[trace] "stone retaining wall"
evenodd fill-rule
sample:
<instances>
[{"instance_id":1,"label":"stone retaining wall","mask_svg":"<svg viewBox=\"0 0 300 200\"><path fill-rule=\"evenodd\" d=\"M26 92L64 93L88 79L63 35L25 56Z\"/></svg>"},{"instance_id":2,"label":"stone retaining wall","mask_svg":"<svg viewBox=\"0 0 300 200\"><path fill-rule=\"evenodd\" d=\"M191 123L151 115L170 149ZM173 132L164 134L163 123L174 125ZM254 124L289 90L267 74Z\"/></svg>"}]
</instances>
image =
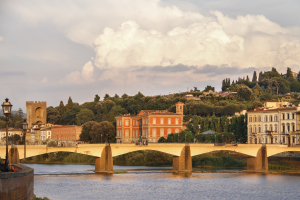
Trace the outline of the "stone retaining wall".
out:
<instances>
[{"instance_id":1,"label":"stone retaining wall","mask_svg":"<svg viewBox=\"0 0 300 200\"><path fill-rule=\"evenodd\" d=\"M34 171L33 169L23 165L13 164L14 168L15 166L16 172L0 172L0 199L3 200L30 200L35 199L35 196L33 192L34 190Z\"/></svg>"}]
</instances>

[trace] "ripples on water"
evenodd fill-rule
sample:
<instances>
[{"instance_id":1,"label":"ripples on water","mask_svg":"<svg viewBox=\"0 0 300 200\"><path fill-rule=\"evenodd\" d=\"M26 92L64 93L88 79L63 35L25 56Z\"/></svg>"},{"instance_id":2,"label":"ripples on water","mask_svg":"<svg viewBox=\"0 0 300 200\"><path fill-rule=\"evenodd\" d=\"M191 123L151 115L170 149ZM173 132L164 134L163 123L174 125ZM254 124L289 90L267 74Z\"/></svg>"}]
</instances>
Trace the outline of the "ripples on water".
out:
<instances>
[{"instance_id":1,"label":"ripples on water","mask_svg":"<svg viewBox=\"0 0 300 200\"><path fill-rule=\"evenodd\" d=\"M233 173L205 173L179 174L167 173L162 170L167 169L173 169L170 167L145 167L123 166L114 166L114 171L121 172L116 174L110 175L94 174L94 165L55 165L33 164L25 164L28 166L34 168L35 172L35 186L34 184L35 194L39 197L47 197L54 200L67 199L149 199L216 199L220 200L225 199L300 199L300 191L299 193L300 180L300 176L278 175L272 175ZM121 173L126 171L129 173Z\"/></svg>"}]
</instances>

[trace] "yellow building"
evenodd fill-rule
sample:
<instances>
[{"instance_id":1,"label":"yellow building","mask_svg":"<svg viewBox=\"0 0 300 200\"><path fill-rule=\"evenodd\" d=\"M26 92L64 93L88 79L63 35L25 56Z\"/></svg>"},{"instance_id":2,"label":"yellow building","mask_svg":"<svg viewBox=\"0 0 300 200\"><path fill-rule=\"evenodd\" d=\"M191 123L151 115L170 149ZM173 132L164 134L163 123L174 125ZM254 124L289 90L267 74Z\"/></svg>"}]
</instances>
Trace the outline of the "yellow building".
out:
<instances>
[{"instance_id":1,"label":"yellow building","mask_svg":"<svg viewBox=\"0 0 300 200\"><path fill-rule=\"evenodd\" d=\"M247 126L248 130L248 143L253 144L258 144L262 143L269 144L284 144L293 145L300 144L300 133L299 135L300 127L300 106L296 105L291 105L287 102L273 102L269 101L264 103L265 107L263 108L254 109L253 111L248 111L248 122Z\"/></svg>"}]
</instances>

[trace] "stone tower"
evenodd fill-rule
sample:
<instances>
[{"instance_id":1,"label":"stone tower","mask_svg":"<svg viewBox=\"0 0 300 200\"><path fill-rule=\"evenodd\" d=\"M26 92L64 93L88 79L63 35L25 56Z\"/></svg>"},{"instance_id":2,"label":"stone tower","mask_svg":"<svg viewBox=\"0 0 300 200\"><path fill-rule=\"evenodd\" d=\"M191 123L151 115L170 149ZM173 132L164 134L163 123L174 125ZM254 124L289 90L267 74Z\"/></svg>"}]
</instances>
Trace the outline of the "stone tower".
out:
<instances>
[{"instance_id":1,"label":"stone tower","mask_svg":"<svg viewBox=\"0 0 300 200\"><path fill-rule=\"evenodd\" d=\"M27 118L28 128L31 128L33 123L36 124L46 124L47 118L47 109L46 102L40 102L34 101L36 102L31 101L27 101L26 104L26 108Z\"/></svg>"},{"instance_id":2,"label":"stone tower","mask_svg":"<svg viewBox=\"0 0 300 200\"><path fill-rule=\"evenodd\" d=\"M180 102L178 102L174 105L176 105L176 114L180 114L183 115L183 111L184 103Z\"/></svg>"}]
</instances>

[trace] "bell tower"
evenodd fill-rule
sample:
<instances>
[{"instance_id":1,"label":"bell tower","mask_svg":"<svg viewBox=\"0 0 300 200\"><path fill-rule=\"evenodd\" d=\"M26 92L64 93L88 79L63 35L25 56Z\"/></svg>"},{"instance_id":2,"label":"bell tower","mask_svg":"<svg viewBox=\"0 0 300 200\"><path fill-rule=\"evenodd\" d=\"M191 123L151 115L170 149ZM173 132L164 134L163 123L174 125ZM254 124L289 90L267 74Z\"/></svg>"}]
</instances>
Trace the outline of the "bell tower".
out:
<instances>
[{"instance_id":1,"label":"bell tower","mask_svg":"<svg viewBox=\"0 0 300 200\"><path fill-rule=\"evenodd\" d=\"M184 103L180 102L178 102L174 105L176 105L176 114L180 114L183 115L183 111Z\"/></svg>"}]
</instances>

